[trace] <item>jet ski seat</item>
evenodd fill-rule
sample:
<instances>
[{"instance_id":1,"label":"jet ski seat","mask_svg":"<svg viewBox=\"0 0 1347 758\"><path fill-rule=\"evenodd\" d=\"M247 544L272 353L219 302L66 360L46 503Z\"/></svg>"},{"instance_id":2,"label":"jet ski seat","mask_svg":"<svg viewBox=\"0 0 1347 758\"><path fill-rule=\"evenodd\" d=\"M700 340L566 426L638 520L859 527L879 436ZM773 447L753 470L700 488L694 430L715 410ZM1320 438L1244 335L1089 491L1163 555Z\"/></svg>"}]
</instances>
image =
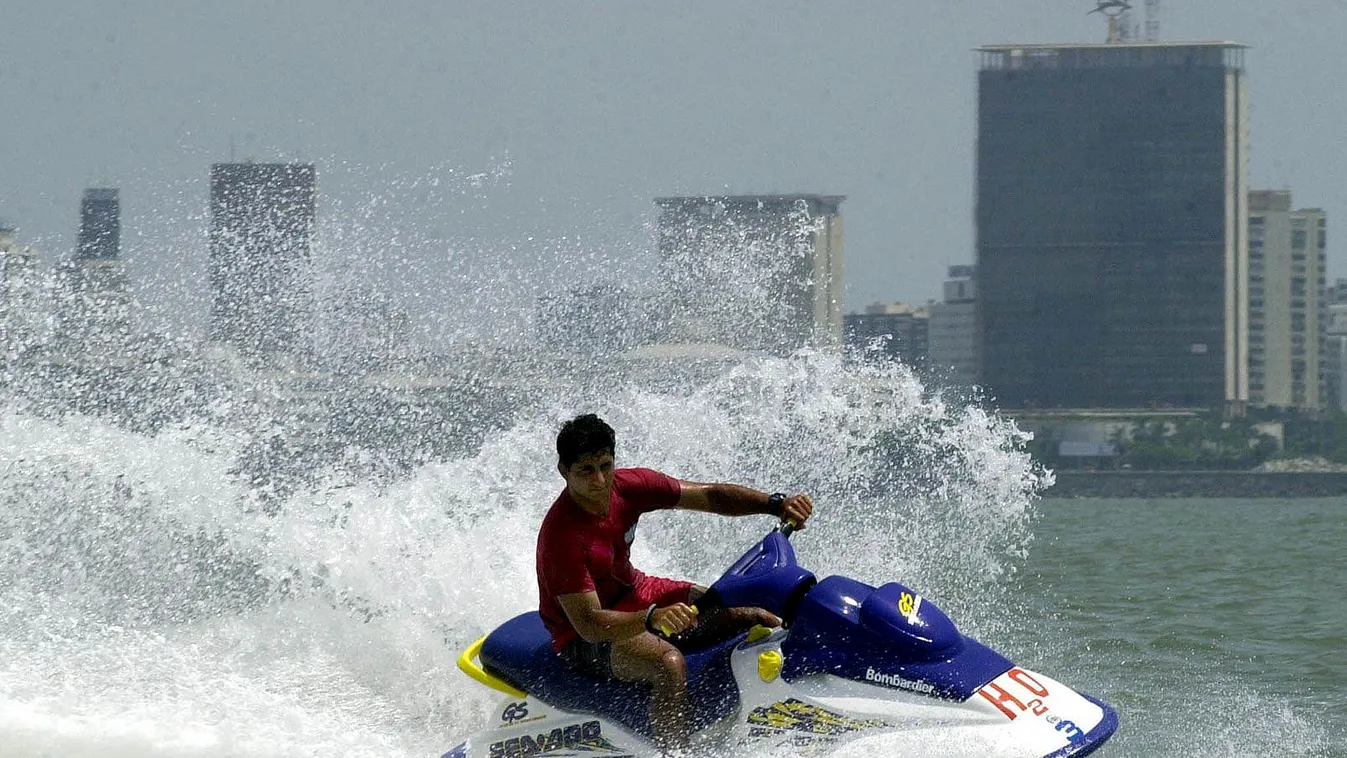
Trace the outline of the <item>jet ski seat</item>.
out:
<instances>
[{"instance_id":1,"label":"jet ski seat","mask_svg":"<svg viewBox=\"0 0 1347 758\"><path fill-rule=\"evenodd\" d=\"M573 670L553 651L550 635L536 611L521 614L503 624L488 636L480 649L480 660L484 670L556 708L576 712L600 715L614 720L638 734L650 737L649 708L650 693L648 685L604 679ZM695 651L685 651L689 691L694 713L693 728L700 729L732 713L739 704L739 695L729 663L730 651L745 637L746 633Z\"/></svg>"}]
</instances>

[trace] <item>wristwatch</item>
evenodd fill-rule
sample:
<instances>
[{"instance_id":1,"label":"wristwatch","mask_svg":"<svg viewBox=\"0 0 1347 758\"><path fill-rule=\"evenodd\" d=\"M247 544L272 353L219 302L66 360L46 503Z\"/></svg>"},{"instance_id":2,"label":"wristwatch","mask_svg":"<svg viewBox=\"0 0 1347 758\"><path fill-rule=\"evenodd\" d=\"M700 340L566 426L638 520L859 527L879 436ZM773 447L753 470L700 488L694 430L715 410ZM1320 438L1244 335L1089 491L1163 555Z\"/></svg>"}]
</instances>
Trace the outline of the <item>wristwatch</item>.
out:
<instances>
[{"instance_id":1,"label":"wristwatch","mask_svg":"<svg viewBox=\"0 0 1347 758\"><path fill-rule=\"evenodd\" d=\"M787 495L780 492L769 495L768 500L769 511L774 515L779 518L783 515L783 505Z\"/></svg>"}]
</instances>

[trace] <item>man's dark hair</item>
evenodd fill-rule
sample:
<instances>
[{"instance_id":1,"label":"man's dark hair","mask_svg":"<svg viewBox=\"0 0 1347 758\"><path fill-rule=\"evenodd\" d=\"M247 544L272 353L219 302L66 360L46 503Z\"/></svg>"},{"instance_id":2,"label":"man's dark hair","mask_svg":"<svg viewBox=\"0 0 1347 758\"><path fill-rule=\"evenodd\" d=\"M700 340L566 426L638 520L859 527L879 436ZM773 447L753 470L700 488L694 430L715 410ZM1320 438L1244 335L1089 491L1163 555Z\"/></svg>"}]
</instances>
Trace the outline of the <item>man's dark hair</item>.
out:
<instances>
[{"instance_id":1,"label":"man's dark hair","mask_svg":"<svg viewBox=\"0 0 1347 758\"><path fill-rule=\"evenodd\" d=\"M610 426L596 415L591 413L578 416L566 422L558 433L556 442L560 465L569 468L580 457L587 454L604 453L615 454L615 432Z\"/></svg>"}]
</instances>

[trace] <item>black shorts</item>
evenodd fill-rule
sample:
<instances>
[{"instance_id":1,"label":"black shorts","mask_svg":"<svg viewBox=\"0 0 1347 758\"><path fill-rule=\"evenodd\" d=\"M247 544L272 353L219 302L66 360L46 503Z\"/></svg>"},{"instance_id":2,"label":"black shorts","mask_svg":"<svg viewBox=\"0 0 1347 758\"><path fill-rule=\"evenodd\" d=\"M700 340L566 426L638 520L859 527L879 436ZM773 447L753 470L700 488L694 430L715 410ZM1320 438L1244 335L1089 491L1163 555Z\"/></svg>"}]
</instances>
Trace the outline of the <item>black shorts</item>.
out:
<instances>
[{"instance_id":1,"label":"black shorts","mask_svg":"<svg viewBox=\"0 0 1347 758\"><path fill-rule=\"evenodd\" d=\"M582 638L577 638L561 650L560 656L567 665L575 670L604 679L612 679L611 660L611 642L590 643Z\"/></svg>"}]
</instances>

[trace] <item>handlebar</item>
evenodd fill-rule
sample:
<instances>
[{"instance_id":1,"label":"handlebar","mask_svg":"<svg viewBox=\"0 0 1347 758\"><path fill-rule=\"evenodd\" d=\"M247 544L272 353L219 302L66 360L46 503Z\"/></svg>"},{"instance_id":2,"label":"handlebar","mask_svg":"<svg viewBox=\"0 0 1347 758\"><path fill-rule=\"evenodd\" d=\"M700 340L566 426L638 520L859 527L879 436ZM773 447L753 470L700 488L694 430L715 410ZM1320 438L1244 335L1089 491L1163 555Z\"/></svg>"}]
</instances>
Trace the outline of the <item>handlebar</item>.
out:
<instances>
[{"instance_id":1,"label":"handlebar","mask_svg":"<svg viewBox=\"0 0 1347 758\"><path fill-rule=\"evenodd\" d=\"M723 601L713 587L709 589L696 600L688 604L693 610L694 614L700 615L701 612L723 605ZM773 530L780 532L787 541L793 533L799 530L799 525L792 519L783 519ZM671 631L664 626L658 630L667 638L672 636Z\"/></svg>"}]
</instances>

